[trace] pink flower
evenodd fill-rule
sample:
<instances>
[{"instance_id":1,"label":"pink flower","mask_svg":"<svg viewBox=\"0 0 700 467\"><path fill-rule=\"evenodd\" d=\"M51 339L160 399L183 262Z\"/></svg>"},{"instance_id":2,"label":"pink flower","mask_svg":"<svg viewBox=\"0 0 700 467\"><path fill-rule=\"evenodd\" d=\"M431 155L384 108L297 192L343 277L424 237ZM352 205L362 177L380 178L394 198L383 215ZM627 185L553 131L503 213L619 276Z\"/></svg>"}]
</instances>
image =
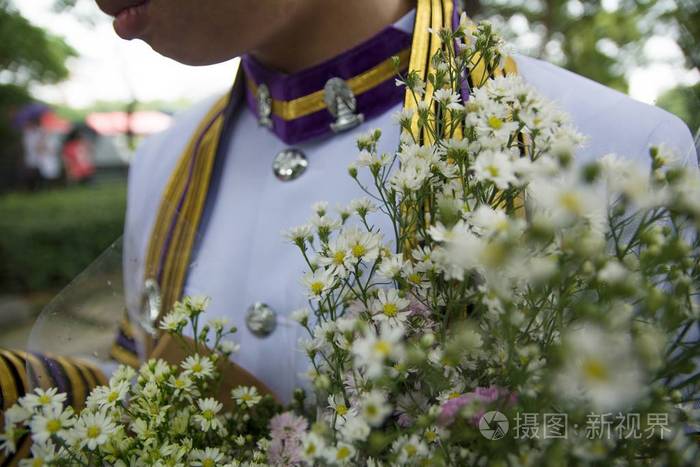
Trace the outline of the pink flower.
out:
<instances>
[{"instance_id":1,"label":"pink flower","mask_svg":"<svg viewBox=\"0 0 700 467\"><path fill-rule=\"evenodd\" d=\"M473 416L471 418L471 424L477 426L480 419L486 411L487 407L494 402L507 398L506 405L513 405L517 400L517 395L497 386L491 386L489 387L478 387L473 391L449 400L442 405L441 412L438 417L438 423L443 426L448 426L452 424L462 408L467 405L473 404L475 409Z\"/></svg>"},{"instance_id":2,"label":"pink flower","mask_svg":"<svg viewBox=\"0 0 700 467\"><path fill-rule=\"evenodd\" d=\"M297 416L290 412L285 412L272 418L270 422L271 440L268 450L268 459L271 465L281 466L296 465L302 463L301 448L301 441L305 433L309 423L302 417Z\"/></svg>"}]
</instances>

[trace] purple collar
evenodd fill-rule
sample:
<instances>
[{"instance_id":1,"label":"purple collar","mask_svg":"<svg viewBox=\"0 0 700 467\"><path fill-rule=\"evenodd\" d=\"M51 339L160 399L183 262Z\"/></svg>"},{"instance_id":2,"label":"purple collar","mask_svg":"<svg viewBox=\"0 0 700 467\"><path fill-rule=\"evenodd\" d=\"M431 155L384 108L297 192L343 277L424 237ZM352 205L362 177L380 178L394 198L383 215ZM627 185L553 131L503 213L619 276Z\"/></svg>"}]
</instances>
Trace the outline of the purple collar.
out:
<instances>
[{"instance_id":1,"label":"purple collar","mask_svg":"<svg viewBox=\"0 0 700 467\"><path fill-rule=\"evenodd\" d=\"M408 69L408 57L412 35L391 25L365 42L327 61L294 74L285 74L268 69L248 55L243 57L242 63L246 78L246 98L249 109L260 119L259 102L261 91L269 90L272 111L267 125L286 144L297 144L332 133L331 125L337 121L324 102L326 84L333 78L340 78L353 88L356 101L355 114L367 120L382 114L402 101L404 96L403 88L395 86L395 72L391 62L394 56L402 56L401 73Z\"/></svg>"}]
</instances>

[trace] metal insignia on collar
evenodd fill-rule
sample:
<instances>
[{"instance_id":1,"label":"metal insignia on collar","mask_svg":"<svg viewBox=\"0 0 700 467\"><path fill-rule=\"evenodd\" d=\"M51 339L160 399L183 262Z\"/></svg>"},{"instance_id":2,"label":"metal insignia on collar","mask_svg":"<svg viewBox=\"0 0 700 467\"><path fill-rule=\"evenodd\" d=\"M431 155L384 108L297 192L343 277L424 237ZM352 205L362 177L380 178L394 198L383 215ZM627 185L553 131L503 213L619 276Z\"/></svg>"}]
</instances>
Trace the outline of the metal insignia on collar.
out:
<instances>
[{"instance_id":1,"label":"metal insignia on collar","mask_svg":"<svg viewBox=\"0 0 700 467\"><path fill-rule=\"evenodd\" d=\"M332 116L336 118L336 121L330 125L332 130L337 133L348 130L357 126L364 121L364 115L356 113L357 105L356 99L352 91L345 81L337 77L329 80L326 84L324 90L324 100L327 107Z\"/></svg>"},{"instance_id":2,"label":"metal insignia on collar","mask_svg":"<svg viewBox=\"0 0 700 467\"><path fill-rule=\"evenodd\" d=\"M248 328L251 333L258 337L265 337L271 334L275 330L277 323L277 312L265 303L257 302L248 308L245 320Z\"/></svg>"},{"instance_id":3,"label":"metal insignia on collar","mask_svg":"<svg viewBox=\"0 0 700 467\"><path fill-rule=\"evenodd\" d=\"M256 95L258 114L258 121L259 125L269 128L272 128L273 124L271 117L272 113L272 100L269 89L264 83L263 83L258 86Z\"/></svg>"},{"instance_id":4,"label":"metal insignia on collar","mask_svg":"<svg viewBox=\"0 0 700 467\"><path fill-rule=\"evenodd\" d=\"M308 162L305 155L301 150L294 148L288 148L279 152L274 159L272 166L275 176L282 181L290 181L295 179L302 175L308 166Z\"/></svg>"}]
</instances>

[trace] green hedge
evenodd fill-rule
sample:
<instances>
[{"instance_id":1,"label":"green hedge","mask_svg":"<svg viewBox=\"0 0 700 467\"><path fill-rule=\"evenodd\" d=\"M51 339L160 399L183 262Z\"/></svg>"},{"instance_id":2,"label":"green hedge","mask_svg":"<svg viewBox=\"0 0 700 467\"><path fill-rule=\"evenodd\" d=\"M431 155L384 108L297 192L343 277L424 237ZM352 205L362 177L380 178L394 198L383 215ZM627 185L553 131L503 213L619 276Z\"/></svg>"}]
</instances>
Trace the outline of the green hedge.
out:
<instances>
[{"instance_id":1,"label":"green hedge","mask_svg":"<svg viewBox=\"0 0 700 467\"><path fill-rule=\"evenodd\" d=\"M60 289L66 285L122 234L126 199L126 187L123 181L52 190L35 193L13 193L0 197L0 293L22 293Z\"/></svg>"}]
</instances>

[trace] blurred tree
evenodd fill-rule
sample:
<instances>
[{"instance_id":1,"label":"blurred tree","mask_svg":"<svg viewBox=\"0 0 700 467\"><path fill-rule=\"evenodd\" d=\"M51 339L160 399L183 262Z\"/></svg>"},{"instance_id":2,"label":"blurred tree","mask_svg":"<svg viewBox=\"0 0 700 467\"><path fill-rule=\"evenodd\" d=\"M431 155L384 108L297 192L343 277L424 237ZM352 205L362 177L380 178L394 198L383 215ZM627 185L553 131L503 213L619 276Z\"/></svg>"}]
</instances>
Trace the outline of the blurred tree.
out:
<instances>
[{"instance_id":1,"label":"blurred tree","mask_svg":"<svg viewBox=\"0 0 700 467\"><path fill-rule=\"evenodd\" d=\"M34 83L52 83L60 81L68 77L69 71L66 65L67 59L77 54L64 40L32 24L16 10L10 0L0 0L0 70L3 70L0 86L0 157L0 188L10 188L17 180L21 150L18 133L11 128L12 111L31 100L28 86Z\"/></svg>"},{"instance_id":2,"label":"blurred tree","mask_svg":"<svg viewBox=\"0 0 700 467\"><path fill-rule=\"evenodd\" d=\"M516 0L465 0L466 10L474 18L495 18L506 25L505 32L516 45L530 54L547 60L624 92L628 89L625 73L630 67L642 65L648 60L643 51L646 40L656 33L674 39L683 50L688 66L697 67L700 62L700 51L697 46L700 35L700 3L696 0L605 0L601 1L583 0L536 0L524 2Z\"/></svg>"},{"instance_id":3,"label":"blurred tree","mask_svg":"<svg viewBox=\"0 0 700 467\"><path fill-rule=\"evenodd\" d=\"M657 101L657 105L675 114L684 120L688 125L691 130L696 131L700 130L700 112L697 111L700 107L700 82L692 86L680 86L670 90L661 95Z\"/></svg>"}]
</instances>

